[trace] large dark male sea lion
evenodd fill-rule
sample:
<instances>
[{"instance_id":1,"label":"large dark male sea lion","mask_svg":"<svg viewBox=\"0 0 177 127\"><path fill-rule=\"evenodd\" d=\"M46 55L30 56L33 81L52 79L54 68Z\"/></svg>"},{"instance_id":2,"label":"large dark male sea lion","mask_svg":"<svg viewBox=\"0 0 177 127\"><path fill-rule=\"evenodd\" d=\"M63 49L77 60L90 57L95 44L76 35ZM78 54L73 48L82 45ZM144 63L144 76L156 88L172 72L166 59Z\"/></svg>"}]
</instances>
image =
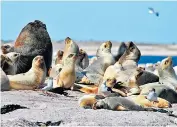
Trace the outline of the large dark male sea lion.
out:
<instances>
[{"instance_id":1,"label":"large dark male sea lion","mask_svg":"<svg viewBox=\"0 0 177 127\"><path fill-rule=\"evenodd\" d=\"M47 70L51 67L53 49L50 37L47 31L46 25L41 22L42 21L36 20L33 22L31 22L26 25L21 31L15 42L14 48L15 52L19 53L21 54L20 59L20 61L22 62L18 63L18 68L17 73L24 73L28 71L31 67L33 58L39 55L43 56L44 58Z\"/></svg>"}]
</instances>

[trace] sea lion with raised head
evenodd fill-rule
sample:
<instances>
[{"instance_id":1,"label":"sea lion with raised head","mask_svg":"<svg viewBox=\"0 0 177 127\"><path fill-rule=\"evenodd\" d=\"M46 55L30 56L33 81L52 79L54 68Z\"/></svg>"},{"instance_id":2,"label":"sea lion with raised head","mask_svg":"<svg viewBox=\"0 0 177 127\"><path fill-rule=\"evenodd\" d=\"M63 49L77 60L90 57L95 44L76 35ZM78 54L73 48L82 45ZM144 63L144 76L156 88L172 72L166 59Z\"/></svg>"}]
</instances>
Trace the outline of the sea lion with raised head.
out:
<instances>
[{"instance_id":1,"label":"sea lion with raised head","mask_svg":"<svg viewBox=\"0 0 177 127\"><path fill-rule=\"evenodd\" d=\"M115 62L114 56L113 56L111 52L112 44L110 41L108 41L104 43L100 46L100 50L101 48L103 52L102 53L97 59L96 61L95 61L85 69L84 69L83 73L85 73L85 76L81 79L80 83L89 84L94 84L98 85L102 83L103 82L103 78L105 71L109 66L114 64Z\"/></svg>"},{"instance_id":2,"label":"sea lion with raised head","mask_svg":"<svg viewBox=\"0 0 177 127\"><path fill-rule=\"evenodd\" d=\"M59 50L58 49L57 56L57 57L55 61L55 65L58 64L62 64L63 51Z\"/></svg>"},{"instance_id":3,"label":"sea lion with raised head","mask_svg":"<svg viewBox=\"0 0 177 127\"><path fill-rule=\"evenodd\" d=\"M21 90L32 90L36 89L45 82L46 74L46 69L45 62L43 56L39 56L39 55L37 56L33 59L32 66L30 70L28 72L15 75L7 75L9 79L10 83L10 89Z\"/></svg>"},{"instance_id":4,"label":"sea lion with raised head","mask_svg":"<svg viewBox=\"0 0 177 127\"><path fill-rule=\"evenodd\" d=\"M64 62L66 58L67 58L69 54L74 53L76 54L76 57L79 53L79 48L77 44L76 45L75 40L74 42L71 38L67 37L65 40L65 44L63 56L62 61Z\"/></svg>"},{"instance_id":5,"label":"sea lion with raised head","mask_svg":"<svg viewBox=\"0 0 177 127\"><path fill-rule=\"evenodd\" d=\"M145 95L147 95L150 89L155 88L156 90L157 96L167 100L172 103L177 103L177 82L175 73L173 69L171 56L167 58L163 59L159 65L158 68L158 72L160 81L159 82L149 83L144 85L140 87L142 89L140 94Z\"/></svg>"},{"instance_id":6,"label":"sea lion with raised head","mask_svg":"<svg viewBox=\"0 0 177 127\"><path fill-rule=\"evenodd\" d=\"M44 60L46 65L47 71L48 71L51 66L53 49L51 40L49 35L47 31L46 25L41 22L42 21L36 20L33 22L29 22L21 31L15 42L14 49L14 51L21 54L20 57L20 63L18 63L17 68L18 66L17 74L27 72L31 67L33 59L38 55L40 55L44 57ZM47 75L47 72L46 73Z\"/></svg>"},{"instance_id":7,"label":"sea lion with raised head","mask_svg":"<svg viewBox=\"0 0 177 127\"><path fill-rule=\"evenodd\" d=\"M20 61L19 62L20 54L21 53L12 52L10 52L6 54L2 54L1 57L1 63L4 63L0 65L2 66L1 67L6 74L9 75L15 75L17 72L17 66Z\"/></svg>"},{"instance_id":8,"label":"sea lion with raised head","mask_svg":"<svg viewBox=\"0 0 177 127\"><path fill-rule=\"evenodd\" d=\"M108 67L105 72L104 77L105 80L108 77L113 77L117 79L117 82L121 82L126 84L126 82L128 82L130 77L134 74L138 66L137 67L137 62L139 61L141 54L141 53L137 46L132 42L128 42L126 45L127 47L125 52L124 53L117 62L113 65ZM144 71L143 73L144 74L140 76L138 80L140 81L140 85L142 85L151 82L155 82L159 80L157 76L149 72ZM145 80L150 77L151 77L151 80Z\"/></svg>"},{"instance_id":9,"label":"sea lion with raised head","mask_svg":"<svg viewBox=\"0 0 177 127\"><path fill-rule=\"evenodd\" d=\"M54 87L60 87L67 89L69 89L73 86L76 79L75 65L76 57L77 57L75 53L70 53L64 60L63 66L61 72L57 75L56 82L57 83L56 86L54 84Z\"/></svg>"},{"instance_id":10,"label":"sea lion with raised head","mask_svg":"<svg viewBox=\"0 0 177 127\"><path fill-rule=\"evenodd\" d=\"M6 54L10 52L14 52L14 46L10 43L6 44L3 44L1 47L2 54Z\"/></svg>"}]
</instances>

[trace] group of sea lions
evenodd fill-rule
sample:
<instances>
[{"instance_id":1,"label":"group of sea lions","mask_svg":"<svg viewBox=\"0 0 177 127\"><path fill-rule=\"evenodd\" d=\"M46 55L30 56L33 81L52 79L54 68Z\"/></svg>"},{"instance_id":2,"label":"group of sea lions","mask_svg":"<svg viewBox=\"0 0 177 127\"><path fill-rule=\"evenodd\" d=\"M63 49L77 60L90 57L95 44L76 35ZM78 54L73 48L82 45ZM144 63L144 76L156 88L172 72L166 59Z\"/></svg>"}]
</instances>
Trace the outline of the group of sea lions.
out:
<instances>
[{"instance_id":1,"label":"group of sea lions","mask_svg":"<svg viewBox=\"0 0 177 127\"><path fill-rule=\"evenodd\" d=\"M63 50L58 50L54 66L52 66L52 56L53 50L52 43L45 24L38 20L33 21L35 22L30 22L23 28L15 42L14 46L9 44L5 44L1 46L2 53L1 56L1 91L14 90L30 90L41 89L47 91L53 89L61 88L64 90L68 90L79 91L87 94L79 99L79 106L86 108L100 109L101 108L113 110L129 110L148 111L153 109L146 109L151 107L166 108L171 107L171 103L177 103L177 76L173 67L173 62L171 57L168 57L161 61L156 67L157 74L142 67L138 67L138 62L141 56L141 52L133 42L121 43L116 56L111 53L112 44L110 40L102 43L96 52L96 56L90 61L87 53L77 45L75 41L68 37L65 40L65 46ZM43 85L47 82L46 86Z\"/></svg>"}]
</instances>

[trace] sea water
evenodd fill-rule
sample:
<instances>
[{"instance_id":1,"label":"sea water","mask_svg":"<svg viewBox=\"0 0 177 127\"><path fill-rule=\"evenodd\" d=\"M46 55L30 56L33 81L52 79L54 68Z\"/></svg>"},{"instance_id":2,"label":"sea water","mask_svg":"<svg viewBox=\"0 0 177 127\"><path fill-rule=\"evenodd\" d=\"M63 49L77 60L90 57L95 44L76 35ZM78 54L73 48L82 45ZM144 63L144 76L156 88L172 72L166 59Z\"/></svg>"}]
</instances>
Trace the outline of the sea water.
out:
<instances>
[{"instance_id":1,"label":"sea water","mask_svg":"<svg viewBox=\"0 0 177 127\"><path fill-rule=\"evenodd\" d=\"M167 57L169 56L141 56L139 61L138 64L142 64L151 63L157 63L157 62L162 60ZM177 66L177 56L172 56L173 64L173 66ZM93 57L94 56L89 56L89 58Z\"/></svg>"}]
</instances>

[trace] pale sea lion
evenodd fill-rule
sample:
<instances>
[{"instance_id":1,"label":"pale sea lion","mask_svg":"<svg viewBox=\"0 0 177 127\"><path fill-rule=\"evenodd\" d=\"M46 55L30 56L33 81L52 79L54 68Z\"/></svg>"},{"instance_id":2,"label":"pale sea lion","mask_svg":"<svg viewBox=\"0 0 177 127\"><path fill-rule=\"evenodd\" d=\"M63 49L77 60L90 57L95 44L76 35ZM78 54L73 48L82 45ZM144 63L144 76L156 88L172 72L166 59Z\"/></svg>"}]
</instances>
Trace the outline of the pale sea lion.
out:
<instances>
[{"instance_id":1,"label":"pale sea lion","mask_svg":"<svg viewBox=\"0 0 177 127\"><path fill-rule=\"evenodd\" d=\"M1 78L0 82L1 80L1 91L6 91L10 90L10 86L8 77L7 76L2 69L3 68L0 68Z\"/></svg>"},{"instance_id":2,"label":"pale sea lion","mask_svg":"<svg viewBox=\"0 0 177 127\"><path fill-rule=\"evenodd\" d=\"M31 69L28 72L15 75L8 75L8 76L10 83L10 87L11 89L20 90L32 90L36 89L45 82L46 74L46 69L45 62L43 56L36 56L33 60Z\"/></svg>"},{"instance_id":3,"label":"pale sea lion","mask_svg":"<svg viewBox=\"0 0 177 127\"><path fill-rule=\"evenodd\" d=\"M10 43L6 44L4 44L1 46L1 50L3 54L6 54L10 52L14 52L14 46Z\"/></svg>"},{"instance_id":4,"label":"pale sea lion","mask_svg":"<svg viewBox=\"0 0 177 127\"><path fill-rule=\"evenodd\" d=\"M84 69L83 73L85 73L85 76L82 78L80 83L84 83L89 84L91 83L99 85L100 84L103 82L103 76L105 72L105 71L109 66L114 64L115 62L114 56L113 56L111 52L112 44L110 41L108 41L104 43L100 46L103 52L101 53L103 54L99 56L95 62L90 65L85 69Z\"/></svg>"},{"instance_id":5,"label":"pale sea lion","mask_svg":"<svg viewBox=\"0 0 177 127\"><path fill-rule=\"evenodd\" d=\"M156 90L157 96L167 100L172 103L177 103L177 82L175 73L173 67L173 65L171 57L170 57L163 59L161 63L160 63L158 67L158 71L160 82L150 83L146 84L142 86L141 85L141 90L142 89L140 94L147 95L149 90L153 88L157 89Z\"/></svg>"},{"instance_id":6,"label":"pale sea lion","mask_svg":"<svg viewBox=\"0 0 177 127\"><path fill-rule=\"evenodd\" d=\"M3 64L1 66L4 72L8 75L15 75L17 72L17 66L20 61L19 62L20 54L20 53L13 52L9 52L9 53L2 55L1 56L1 61L3 61Z\"/></svg>"},{"instance_id":7,"label":"pale sea lion","mask_svg":"<svg viewBox=\"0 0 177 127\"><path fill-rule=\"evenodd\" d=\"M21 54L20 56L20 60L21 62L17 64L18 68L17 73L24 73L28 71L31 67L33 59L38 55L40 55L44 57L44 60L46 65L47 71L48 71L51 66L53 49L51 40L49 35L47 31L46 25L41 22L42 21L36 20L33 22L31 22L26 25L21 31L15 42L14 47L14 51ZM47 75L47 72L46 73Z\"/></svg>"},{"instance_id":8,"label":"pale sea lion","mask_svg":"<svg viewBox=\"0 0 177 127\"><path fill-rule=\"evenodd\" d=\"M63 66L61 71L58 75L56 80L57 86L55 87L60 87L68 89L72 87L73 86L76 79L75 64L76 58L76 54L74 53L70 53L64 60Z\"/></svg>"},{"instance_id":9,"label":"pale sea lion","mask_svg":"<svg viewBox=\"0 0 177 127\"><path fill-rule=\"evenodd\" d=\"M55 61L55 65L58 64L62 64L63 51L59 50L58 49L57 56L57 57Z\"/></svg>"},{"instance_id":10,"label":"pale sea lion","mask_svg":"<svg viewBox=\"0 0 177 127\"><path fill-rule=\"evenodd\" d=\"M140 51L137 47L133 42L128 42L126 46L127 46L127 48L123 55L120 58L114 65L108 67L105 72L104 77L105 80L108 77L115 77L119 83L120 82L127 84L125 83L128 82L130 77L134 74L138 66L137 63L139 60L141 55ZM152 73L144 71L143 73L144 74L140 76L138 80L140 83L138 84L142 85L145 84L149 82L155 82L159 80L157 76ZM146 79L150 77L151 80L148 80Z\"/></svg>"},{"instance_id":11,"label":"pale sea lion","mask_svg":"<svg viewBox=\"0 0 177 127\"><path fill-rule=\"evenodd\" d=\"M71 38L67 37L65 40L64 54L63 55L62 61L64 62L65 58L67 58L69 54L74 53L77 55L79 54L79 47L78 46Z\"/></svg>"}]
</instances>

